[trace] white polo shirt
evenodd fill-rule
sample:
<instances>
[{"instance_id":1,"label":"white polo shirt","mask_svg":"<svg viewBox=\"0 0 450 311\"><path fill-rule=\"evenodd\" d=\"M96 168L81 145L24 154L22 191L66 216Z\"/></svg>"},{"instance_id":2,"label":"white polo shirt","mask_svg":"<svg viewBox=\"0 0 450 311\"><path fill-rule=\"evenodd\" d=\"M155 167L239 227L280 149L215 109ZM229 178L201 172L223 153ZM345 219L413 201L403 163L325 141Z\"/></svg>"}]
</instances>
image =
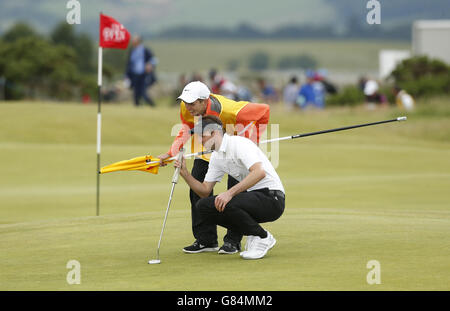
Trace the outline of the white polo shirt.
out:
<instances>
[{"instance_id":1,"label":"white polo shirt","mask_svg":"<svg viewBox=\"0 0 450 311\"><path fill-rule=\"evenodd\" d=\"M207 173L205 177L204 181L209 182L220 182L224 174L228 174L240 182L250 173L249 168L256 163L261 162L266 176L252 187L246 190L249 191L265 188L272 190L279 190L285 192L284 188L278 175L270 162L266 156L255 143L245 137L235 136L224 134L222 142L218 151L214 151L211 156Z\"/></svg>"}]
</instances>

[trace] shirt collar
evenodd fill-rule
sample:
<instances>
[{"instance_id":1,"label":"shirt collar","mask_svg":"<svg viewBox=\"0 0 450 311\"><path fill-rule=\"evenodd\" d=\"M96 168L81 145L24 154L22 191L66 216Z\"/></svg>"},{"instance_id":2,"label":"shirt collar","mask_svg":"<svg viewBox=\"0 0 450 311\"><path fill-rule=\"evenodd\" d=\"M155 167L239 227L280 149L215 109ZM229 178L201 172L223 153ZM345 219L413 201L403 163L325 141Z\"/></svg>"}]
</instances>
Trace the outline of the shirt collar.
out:
<instances>
[{"instance_id":1,"label":"shirt collar","mask_svg":"<svg viewBox=\"0 0 450 311\"><path fill-rule=\"evenodd\" d=\"M203 115L204 116L211 114L210 111L211 102L210 98L208 98L205 112Z\"/></svg>"},{"instance_id":2,"label":"shirt collar","mask_svg":"<svg viewBox=\"0 0 450 311\"><path fill-rule=\"evenodd\" d=\"M226 151L228 140L229 135L225 133L223 136L222 140L221 145L218 151L220 152L224 152L225 153Z\"/></svg>"}]
</instances>

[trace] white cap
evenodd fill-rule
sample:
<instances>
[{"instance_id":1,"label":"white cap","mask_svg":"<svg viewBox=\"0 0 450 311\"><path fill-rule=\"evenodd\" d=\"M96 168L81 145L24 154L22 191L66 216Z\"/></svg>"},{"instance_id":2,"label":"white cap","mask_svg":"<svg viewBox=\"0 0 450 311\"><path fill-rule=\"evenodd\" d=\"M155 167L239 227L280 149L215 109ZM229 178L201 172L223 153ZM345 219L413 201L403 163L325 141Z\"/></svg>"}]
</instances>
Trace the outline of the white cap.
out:
<instances>
[{"instance_id":1,"label":"white cap","mask_svg":"<svg viewBox=\"0 0 450 311\"><path fill-rule=\"evenodd\" d=\"M377 82L374 80L370 80L366 82L364 89L364 93L366 96L370 96L376 93L377 92L379 87Z\"/></svg>"},{"instance_id":2,"label":"white cap","mask_svg":"<svg viewBox=\"0 0 450 311\"><path fill-rule=\"evenodd\" d=\"M210 91L208 87L203 83L199 81L195 81L186 85L183 90L181 95L177 98L182 100L186 103L192 103L198 99L205 99L209 98L210 94Z\"/></svg>"}]
</instances>

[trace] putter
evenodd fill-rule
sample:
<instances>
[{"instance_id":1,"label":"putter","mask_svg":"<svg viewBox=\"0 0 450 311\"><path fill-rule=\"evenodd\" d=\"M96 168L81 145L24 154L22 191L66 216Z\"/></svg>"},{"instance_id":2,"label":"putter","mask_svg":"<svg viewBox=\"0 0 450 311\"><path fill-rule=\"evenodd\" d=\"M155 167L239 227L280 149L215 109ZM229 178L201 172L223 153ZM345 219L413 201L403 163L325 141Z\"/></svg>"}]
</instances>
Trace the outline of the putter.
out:
<instances>
[{"instance_id":1,"label":"putter","mask_svg":"<svg viewBox=\"0 0 450 311\"><path fill-rule=\"evenodd\" d=\"M160 264L161 262L159 254L161 243L162 238L166 223L169 210L174 190L176 184L177 184L179 176L180 168L176 168L172 179L172 186L170 194L167 208L165 213L165 217L163 223L162 229L161 231L157 249L156 259L149 260L148 263L151 264ZM179 161L181 161L183 157L184 152L184 148L182 148L176 158Z\"/></svg>"}]
</instances>

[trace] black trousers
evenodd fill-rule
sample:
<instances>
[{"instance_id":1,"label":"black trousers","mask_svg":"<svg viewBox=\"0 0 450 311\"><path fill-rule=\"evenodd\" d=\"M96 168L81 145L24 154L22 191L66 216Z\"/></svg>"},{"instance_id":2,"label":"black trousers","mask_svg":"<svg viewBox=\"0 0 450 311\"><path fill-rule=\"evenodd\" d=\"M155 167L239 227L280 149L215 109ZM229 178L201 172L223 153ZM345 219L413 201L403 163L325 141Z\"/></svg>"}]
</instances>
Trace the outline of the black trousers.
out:
<instances>
[{"instance_id":1,"label":"black trousers","mask_svg":"<svg viewBox=\"0 0 450 311\"><path fill-rule=\"evenodd\" d=\"M132 78L132 82L134 94L134 102L135 106L139 106L141 97L145 100L145 102L151 106L155 106L153 99L147 94L146 87L147 89L146 80L146 74L133 74Z\"/></svg>"},{"instance_id":2,"label":"black trousers","mask_svg":"<svg viewBox=\"0 0 450 311\"><path fill-rule=\"evenodd\" d=\"M214 201L216 196L211 196L200 200L197 204L197 208L201 216L202 222L206 225L219 225L240 235L242 239L242 235L265 236L265 231L260 225L260 223L275 221L283 214L285 206L285 201L284 197L277 196L270 193L268 188L264 189L246 192L242 192L233 197L227 204L223 212L217 211Z\"/></svg>"},{"instance_id":3,"label":"black trousers","mask_svg":"<svg viewBox=\"0 0 450 311\"><path fill-rule=\"evenodd\" d=\"M202 244L217 243L217 225L212 223L208 224L201 220L201 216L197 207L197 202L201 199L195 192L190 189L191 214L192 220L192 229L194 237ZM209 162L201 159L195 159L194 162L191 174L194 178L201 182L203 182L209 166ZM224 238L224 242L229 242L235 244L239 244L242 238L242 235L229 230L228 231ZM239 182L232 177L228 175L227 188L228 190ZM209 196L213 196L213 192L211 192Z\"/></svg>"}]
</instances>

